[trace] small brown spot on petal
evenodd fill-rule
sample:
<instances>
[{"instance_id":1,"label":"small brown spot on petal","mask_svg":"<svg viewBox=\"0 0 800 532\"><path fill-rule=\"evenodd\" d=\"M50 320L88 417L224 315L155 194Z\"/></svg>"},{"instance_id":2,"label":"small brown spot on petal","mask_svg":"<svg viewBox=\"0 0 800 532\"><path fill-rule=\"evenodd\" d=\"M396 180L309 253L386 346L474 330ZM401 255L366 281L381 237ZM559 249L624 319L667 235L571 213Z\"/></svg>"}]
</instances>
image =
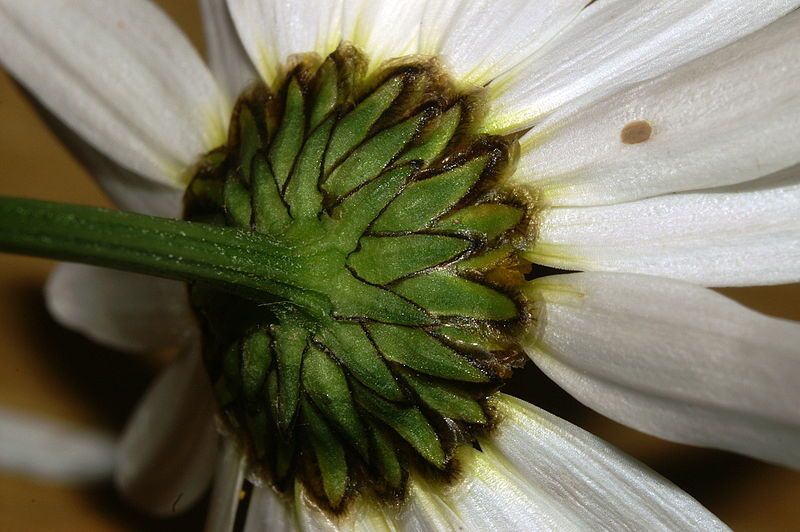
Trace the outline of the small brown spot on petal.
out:
<instances>
[{"instance_id":1,"label":"small brown spot on petal","mask_svg":"<svg viewBox=\"0 0 800 532\"><path fill-rule=\"evenodd\" d=\"M646 141L651 137L652 131L652 127L647 121L641 120L637 120L629 123L624 126L620 134L621 141L626 144L638 144Z\"/></svg>"}]
</instances>

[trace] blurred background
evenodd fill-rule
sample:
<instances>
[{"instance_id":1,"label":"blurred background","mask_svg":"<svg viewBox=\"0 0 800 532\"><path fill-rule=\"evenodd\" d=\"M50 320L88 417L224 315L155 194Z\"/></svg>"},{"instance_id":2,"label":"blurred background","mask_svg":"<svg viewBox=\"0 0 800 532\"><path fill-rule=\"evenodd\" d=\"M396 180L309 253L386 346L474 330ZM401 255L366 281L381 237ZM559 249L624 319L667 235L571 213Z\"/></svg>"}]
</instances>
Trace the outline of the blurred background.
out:
<instances>
[{"instance_id":1,"label":"blurred background","mask_svg":"<svg viewBox=\"0 0 800 532\"><path fill-rule=\"evenodd\" d=\"M2 406L119 433L134 404L169 354L154 354L150 357L132 356L102 348L59 326L48 315L43 305L42 288L53 262L0 254L0 332L2 355L0 366L0 402ZM569 420L618 446L680 486L736 530L800 530L800 473L726 453L673 444L627 429L581 406L530 365L516 377L507 390ZM92 180L46 128L14 82L0 70L0 195L29 197L70 203L111 206ZM201 530L206 504L205 500L189 514L168 520L152 520L123 504L109 484L85 488L54 487L0 471L0 530L37 531L78 531ZM783 286L722 290L725 294L762 313L800 321L800 285ZM193 0L164 0L159 2L201 51L203 47L199 12Z\"/></svg>"}]
</instances>

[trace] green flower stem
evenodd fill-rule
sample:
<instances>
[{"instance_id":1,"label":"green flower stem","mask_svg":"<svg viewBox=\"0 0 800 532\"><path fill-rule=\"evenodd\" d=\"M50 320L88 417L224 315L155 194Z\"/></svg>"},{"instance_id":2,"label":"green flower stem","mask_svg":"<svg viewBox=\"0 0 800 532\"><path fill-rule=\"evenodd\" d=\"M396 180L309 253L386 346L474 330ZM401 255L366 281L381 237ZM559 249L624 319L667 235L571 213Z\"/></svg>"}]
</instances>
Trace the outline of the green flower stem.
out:
<instances>
[{"instance_id":1,"label":"green flower stem","mask_svg":"<svg viewBox=\"0 0 800 532\"><path fill-rule=\"evenodd\" d=\"M292 252L292 246L262 234L226 227L161 218L100 208L62 204L29 199L0 198L0 251L38 256L89 264L190 282L202 282L242 296L260 301L289 300L315 315L328 313L330 304L322 294L299 288L297 279L302 277L307 264Z\"/></svg>"}]
</instances>

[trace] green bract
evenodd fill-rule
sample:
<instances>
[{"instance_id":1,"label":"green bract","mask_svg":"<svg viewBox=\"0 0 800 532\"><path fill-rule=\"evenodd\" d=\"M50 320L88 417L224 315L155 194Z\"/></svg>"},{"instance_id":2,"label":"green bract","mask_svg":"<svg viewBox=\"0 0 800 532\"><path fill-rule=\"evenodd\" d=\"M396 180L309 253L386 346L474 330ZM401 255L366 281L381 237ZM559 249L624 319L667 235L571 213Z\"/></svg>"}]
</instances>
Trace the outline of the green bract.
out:
<instances>
[{"instance_id":1,"label":"green bract","mask_svg":"<svg viewBox=\"0 0 800 532\"><path fill-rule=\"evenodd\" d=\"M365 80L363 58L352 47L342 47L321 63L307 58L291 71L276 94L262 85L251 88L237 102L227 147L209 154L188 187L185 218L262 233L283 250L278 281L288 287L269 300L244 299L202 284L192 285L192 299L204 329L207 365L228 424L250 454L253 469L279 488L288 488L297 477L328 507L339 509L349 493L366 488L385 496L401 496L409 468L428 473L451 471L455 445L472 443L476 434L488 429L491 417L484 403L522 359L513 336L525 316L524 302L516 290L526 269L517 252L528 238L526 203L498 186L512 169L515 139L473 135L478 97L459 93L434 62L411 61L392 65Z\"/></svg>"}]
</instances>

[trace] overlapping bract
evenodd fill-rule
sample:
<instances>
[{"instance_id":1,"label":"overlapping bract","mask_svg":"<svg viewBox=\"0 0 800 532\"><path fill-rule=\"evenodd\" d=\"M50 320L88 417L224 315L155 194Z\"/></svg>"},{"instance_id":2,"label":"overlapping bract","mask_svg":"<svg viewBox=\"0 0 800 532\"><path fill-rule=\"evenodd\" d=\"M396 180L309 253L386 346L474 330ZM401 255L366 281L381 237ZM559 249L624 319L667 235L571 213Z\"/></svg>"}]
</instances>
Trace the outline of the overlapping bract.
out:
<instances>
[{"instance_id":1,"label":"overlapping bract","mask_svg":"<svg viewBox=\"0 0 800 532\"><path fill-rule=\"evenodd\" d=\"M288 301L248 301L195 284L191 294L205 331L207 362L218 398L235 433L250 451L253 466L280 488L298 476L328 506L340 509L349 492L367 485L379 495L401 495L409 467L448 474L457 444L469 443L491 423L484 401L522 359L512 333L524 318L524 303L517 293L526 268L518 253L527 238L528 213L521 198L492 191L513 165L514 139L471 135L478 109L476 96L458 94L434 63L400 63L366 78L363 59L353 48L342 47L322 62L304 57L290 73L277 96L261 85L252 88L238 101L227 148L210 153L187 190L186 218L258 231L297 251L285 267L296 289L312 295Z\"/></svg>"}]
</instances>

